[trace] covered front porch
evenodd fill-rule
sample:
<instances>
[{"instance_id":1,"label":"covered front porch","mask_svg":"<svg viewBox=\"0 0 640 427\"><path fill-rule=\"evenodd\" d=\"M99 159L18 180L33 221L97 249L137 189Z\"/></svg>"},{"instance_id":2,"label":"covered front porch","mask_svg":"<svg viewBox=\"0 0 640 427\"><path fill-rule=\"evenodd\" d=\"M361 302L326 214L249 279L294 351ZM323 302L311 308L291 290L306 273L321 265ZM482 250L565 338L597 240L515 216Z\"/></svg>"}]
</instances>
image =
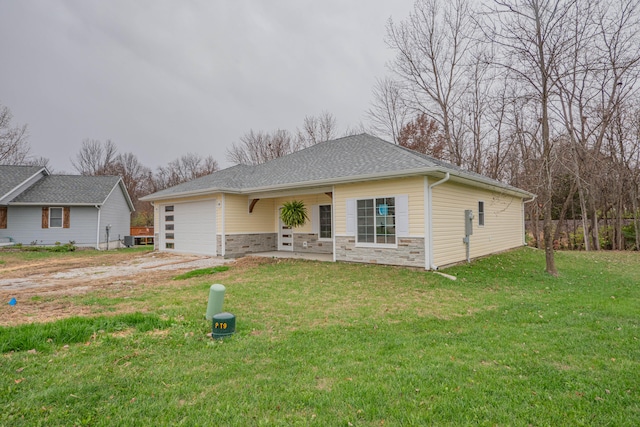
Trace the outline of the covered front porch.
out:
<instances>
[{"instance_id":1,"label":"covered front porch","mask_svg":"<svg viewBox=\"0 0 640 427\"><path fill-rule=\"evenodd\" d=\"M314 189L261 192L247 195L237 195L225 194L222 203L224 207L224 218L221 229L224 239L218 242L219 252L227 258L235 258L247 255L287 258L310 259L325 261L333 261L333 211L332 188L323 187ZM301 226L292 228L285 225L280 218L280 213L284 204L293 200L303 201L309 219Z\"/></svg>"}]
</instances>

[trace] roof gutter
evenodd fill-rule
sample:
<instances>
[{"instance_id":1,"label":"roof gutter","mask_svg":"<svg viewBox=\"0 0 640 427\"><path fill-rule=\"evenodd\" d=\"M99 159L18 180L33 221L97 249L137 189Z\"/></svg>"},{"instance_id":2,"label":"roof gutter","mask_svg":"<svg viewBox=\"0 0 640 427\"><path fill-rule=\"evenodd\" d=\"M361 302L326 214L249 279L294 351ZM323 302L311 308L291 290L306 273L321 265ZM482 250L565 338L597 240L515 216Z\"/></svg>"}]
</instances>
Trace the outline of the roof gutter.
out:
<instances>
[{"instance_id":1,"label":"roof gutter","mask_svg":"<svg viewBox=\"0 0 640 427\"><path fill-rule=\"evenodd\" d=\"M96 239L96 250L100 250L100 231L101 211L101 206L99 205L94 205L97 210L97 218Z\"/></svg>"},{"instance_id":2,"label":"roof gutter","mask_svg":"<svg viewBox=\"0 0 640 427\"><path fill-rule=\"evenodd\" d=\"M427 265L432 270L437 270L438 268L433 262L434 257L433 252L433 217L432 194L432 190L433 188L446 182L450 179L450 172L447 171L444 178L428 186L428 192L427 196L428 200L428 244L429 246L428 251L429 257Z\"/></svg>"},{"instance_id":3,"label":"roof gutter","mask_svg":"<svg viewBox=\"0 0 640 427\"><path fill-rule=\"evenodd\" d=\"M9 205L14 206L66 206L87 207L94 207L99 206L102 204L90 203L70 203L62 201L45 201L41 202L10 202Z\"/></svg>"}]
</instances>

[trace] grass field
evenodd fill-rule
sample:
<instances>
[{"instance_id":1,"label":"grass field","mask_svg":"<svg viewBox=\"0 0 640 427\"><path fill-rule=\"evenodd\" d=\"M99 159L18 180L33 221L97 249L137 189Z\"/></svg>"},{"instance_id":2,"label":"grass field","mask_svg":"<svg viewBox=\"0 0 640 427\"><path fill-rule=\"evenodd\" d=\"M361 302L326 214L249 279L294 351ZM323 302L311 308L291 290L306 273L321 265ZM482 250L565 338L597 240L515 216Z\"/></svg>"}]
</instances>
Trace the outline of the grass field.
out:
<instances>
[{"instance_id":1,"label":"grass field","mask_svg":"<svg viewBox=\"0 0 640 427\"><path fill-rule=\"evenodd\" d=\"M45 325L34 324L0 329L3 353L0 372L0 426L105 425L326 426L509 425L522 426L640 426L640 253L557 253L558 278L544 274L544 253L525 248L445 270L459 279L454 282L436 274L393 267L292 261L282 261L172 282L172 286L140 290L134 295L89 294L75 297L74 303L95 305L105 311L120 304L138 304L140 313L69 319ZM203 319L211 282L227 286L224 309L237 315L237 331L231 339L213 342L207 335L212 326Z\"/></svg>"}]
</instances>

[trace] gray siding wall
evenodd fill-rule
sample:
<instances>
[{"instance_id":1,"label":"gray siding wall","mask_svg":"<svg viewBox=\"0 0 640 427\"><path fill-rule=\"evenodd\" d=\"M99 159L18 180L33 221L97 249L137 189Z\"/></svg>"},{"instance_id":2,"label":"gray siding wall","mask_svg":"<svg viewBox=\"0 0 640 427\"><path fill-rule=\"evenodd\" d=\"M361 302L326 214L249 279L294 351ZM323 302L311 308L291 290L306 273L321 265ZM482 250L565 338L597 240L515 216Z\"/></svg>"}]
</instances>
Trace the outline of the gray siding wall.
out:
<instances>
[{"instance_id":1,"label":"gray siding wall","mask_svg":"<svg viewBox=\"0 0 640 427\"><path fill-rule=\"evenodd\" d=\"M124 236L130 235L130 211L124 195L119 184L109 196L101 209L100 220L100 244L106 246L107 239L106 226L110 224L111 228L109 234L109 248L114 248L120 246L113 246L118 244L118 239L124 239ZM94 234L95 237L95 229Z\"/></svg>"},{"instance_id":2,"label":"gray siding wall","mask_svg":"<svg viewBox=\"0 0 640 427\"><path fill-rule=\"evenodd\" d=\"M42 229L42 206L9 206L7 214L7 229L0 229L0 237L10 237L17 243L28 245L34 242L38 245L52 245L58 242L63 244L74 240L77 246L95 247L96 239L96 231L97 209L93 207L70 207L70 228L54 228Z\"/></svg>"}]
</instances>

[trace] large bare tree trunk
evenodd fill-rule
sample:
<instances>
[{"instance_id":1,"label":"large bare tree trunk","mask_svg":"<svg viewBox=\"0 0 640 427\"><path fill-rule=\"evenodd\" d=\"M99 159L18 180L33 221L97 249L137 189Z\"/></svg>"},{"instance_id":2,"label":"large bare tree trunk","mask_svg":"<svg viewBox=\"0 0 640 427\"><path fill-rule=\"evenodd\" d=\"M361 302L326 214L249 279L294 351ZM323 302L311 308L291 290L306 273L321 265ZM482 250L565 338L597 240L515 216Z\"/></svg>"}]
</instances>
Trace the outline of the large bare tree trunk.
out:
<instances>
[{"instance_id":1,"label":"large bare tree trunk","mask_svg":"<svg viewBox=\"0 0 640 427\"><path fill-rule=\"evenodd\" d=\"M585 198L583 189L579 186L578 191L581 210L581 219L583 230L583 239L585 251L591 251L591 246L589 237L590 235L590 230L588 214L588 210Z\"/></svg>"},{"instance_id":2,"label":"large bare tree trunk","mask_svg":"<svg viewBox=\"0 0 640 427\"><path fill-rule=\"evenodd\" d=\"M637 186L636 186L632 195L632 200L633 200L632 204L633 208L634 223L635 237L635 250L640 252L640 208L638 205L638 199L639 195Z\"/></svg>"},{"instance_id":3,"label":"large bare tree trunk","mask_svg":"<svg viewBox=\"0 0 640 427\"><path fill-rule=\"evenodd\" d=\"M597 209L594 202L592 202L592 228L591 233L593 241L593 246L594 250L599 251L601 250L600 239L599 221L599 217Z\"/></svg>"}]
</instances>

